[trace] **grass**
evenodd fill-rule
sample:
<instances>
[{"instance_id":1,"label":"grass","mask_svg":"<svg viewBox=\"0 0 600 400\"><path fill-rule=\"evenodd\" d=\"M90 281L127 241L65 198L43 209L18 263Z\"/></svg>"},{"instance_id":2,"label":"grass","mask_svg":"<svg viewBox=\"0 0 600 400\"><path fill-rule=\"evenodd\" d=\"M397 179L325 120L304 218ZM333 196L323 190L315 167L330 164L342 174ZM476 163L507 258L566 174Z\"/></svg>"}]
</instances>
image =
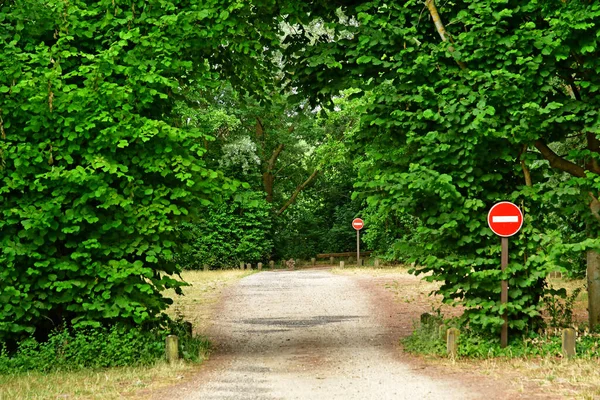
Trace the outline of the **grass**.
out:
<instances>
[{"instance_id":1,"label":"grass","mask_svg":"<svg viewBox=\"0 0 600 400\"><path fill-rule=\"evenodd\" d=\"M600 399L600 371L598 367L599 359L594 357L584 356L570 360L548 355L543 357L501 357L482 359L449 359L445 357L425 356L428 362L459 374L467 373L476 376L483 374L511 384L516 389L526 395L530 389L542 397L539 392L549 395L563 396L567 398L588 399ZM396 293L399 301L409 302L421 295L424 289L436 288L434 283L423 282L412 286L405 283L403 279L391 281L386 288ZM578 296L573 304L574 325L585 324L587 320L587 294L584 289ZM548 282L550 286L556 289L565 288L568 296L586 283L584 279L549 278ZM374 275L383 273L378 271L373 271ZM365 270L357 273L371 273Z\"/></svg>"},{"instance_id":2,"label":"grass","mask_svg":"<svg viewBox=\"0 0 600 400\"><path fill-rule=\"evenodd\" d=\"M36 373L24 373L12 375L0 375L0 400L25 399L113 399L126 397L147 398L151 390L170 385L196 373L200 367L198 364L187 364L182 362L171 365L161 361L150 367L134 367L112 368L97 370L86 370L70 372ZM202 333L207 327L216 305L224 289L238 280L252 273L251 271L229 270L225 271L185 271L182 275L183 279L192 285L184 288L184 296L178 296L168 290L165 294L174 298L174 303L167 312L174 317L182 316L193 323L195 334Z\"/></svg>"},{"instance_id":3,"label":"grass","mask_svg":"<svg viewBox=\"0 0 600 400\"><path fill-rule=\"evenodd\" d=\"M445 358L427 358L432 363L459 374L485 375L506 382L510 382L511 386L524 394L534 390L536 397L542 398L546 395L563 396L567 398L586 399L597 399L600 395L600 372L597 359L579 359L567 360L549 356L531 359L521 358L493 358L481 360L473 359L452 360Z\"/></svg>"},{"instance_id":4,"label":"grass","mask_svg":"<svg viewBox=\"0 0 600 400\"><path fill-rule=\"evenodd\" d=\"M572 294L575 289L584 287L586 283L586 279L576 279L554 278L548 278L548 282L549 286L558 289L565 288L568 296ZM573 305L574 323L582 323L587 321L588 293L583 289L576 299Z\"/></svg>"},{"instance_id":5,"label":"grass","mask_svg":"<svg viewBox=\"0 0 600 400\"><path fill-rule=\"evenodd\" d=\"M132 367L112 368L100 370L85 370L73 372L31 373L24 373L16 375L0 375L0 400L19 399L115 399L130 395L145 389L157 388L174 383L197 370L198 366L187 364L182 362L171 365L161 361L150 367ZM135 398L144 398L137 394Z\"/></svg>"},{"instance_id":6,"label":"grass","mask_svg":"<svg viewBox=\"0 0 600 400\"><path fill-rule=\"evenodd\" d=\"M165 291L165 295L174 298L174 304L166 311L170 316L174 318L181 316L186 320L192 322L195 333L202 333L208 326L214 311L214 307L220 299L223 289L242 278L255 273L250 270L239 270L196 271L185 271L182 275L183 280L192 285L183 288L184 296L178 296L171 290Z\"/></svg>"}]
</instances>

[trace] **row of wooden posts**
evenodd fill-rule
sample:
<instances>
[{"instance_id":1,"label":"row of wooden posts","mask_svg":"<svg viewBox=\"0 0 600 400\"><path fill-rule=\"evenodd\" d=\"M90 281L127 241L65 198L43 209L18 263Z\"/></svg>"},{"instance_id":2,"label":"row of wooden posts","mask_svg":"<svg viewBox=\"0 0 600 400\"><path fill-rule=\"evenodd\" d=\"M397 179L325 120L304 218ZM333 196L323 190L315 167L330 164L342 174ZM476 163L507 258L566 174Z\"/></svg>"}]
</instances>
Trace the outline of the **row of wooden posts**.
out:
<instances>
[{"instance_id":1,"label":"row of wooden posts","mask_svg":"<svg viewBox=\"0 0 600 400\"><path fill-rule=\"evenodd\" d=\"M576 354L576 333L574 329L570 328L565 328L562 332L562 353L565 358L573 358ZM448 356L453 358L457 356L460 331L455 328L450 328L446 330L446 349ZM442 324L440 327L440 337L445 328Z\"/></svg>"},{"instance_id":2,"label":"row of wooden posts","mask_svg":"<svg viewBox=\"0 0 600 400\"><path fill-rule=\"evenodd\" d=\"M240 262L239 269L243 270L248 269L248 270L252 269L252 264L243 262ZM292 259L287 261L285 259L281 261L283 268L287 267L288 264L291 260L292 265L296 262ZM269 263L269 269L275 269L275 261L270 260ZM375 258L374 263L374 267L378 268L380 265L380 260ZM264 265L261 261L257 265L257 270L262 270ZM312 266L316 266L316 258L311 258L310 262ZM363 266L364 264L364 259L361 258L356 265ZM344 268L346 264L345 261L340 261L339 264L340 268ZM334 265L335 261L335 257L330 257L330 265ZM354 257L348 257L348 265L354 261ZM206 263L203 267L204 271L208 271L209 267Z\"/></svg>"},{"instance_id":3,"label":"row of wooden posts","mask_svg":"<svg viewBox=\"0 0 600 400\"><path fill-rule=\"evenodd\" d=\"M573 358L576 354L576 337L575 330L571 328L567 328L562 330L562 353L565 358ZM460 331L456 328L450 328L445 331L446 337L446 350L449 357L455 358L458 354L458 350ZM174 335L169 335L166 339L166 359L171 363L179 360L179 349L178 336ZM440 336L442 336L445 326L441 325L440 328Z\"/></svg>"}]
</instances>

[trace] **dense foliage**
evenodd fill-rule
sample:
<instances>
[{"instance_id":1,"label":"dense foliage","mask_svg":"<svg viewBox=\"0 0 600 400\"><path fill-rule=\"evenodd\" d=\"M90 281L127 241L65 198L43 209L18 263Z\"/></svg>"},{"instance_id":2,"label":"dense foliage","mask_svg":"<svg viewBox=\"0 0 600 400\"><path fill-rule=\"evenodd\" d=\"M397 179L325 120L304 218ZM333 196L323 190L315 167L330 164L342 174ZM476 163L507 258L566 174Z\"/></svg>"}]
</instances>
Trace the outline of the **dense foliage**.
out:
<instances>
[{"instance_id":1,"label":"dense foliage","mask_svg":"<svg viewBox=\"0 0 600 400\"><path fill-rule=\"evenodd\" d=\"M559 265L580 270L581 251L588 250L588 268L598 268L598 194L600 183L597 92L600 88L597 41L600 6L594 2L446 2L438 5L433 1L357 1L335 12L336 4L322 11L320 16L329 33L316 37L303 28L288 37L288 70L299 90L317 101L326 101L338 90L349 87L363 89L362 125L348 147L365 155L358 163L357 195L367 200L371 212L366 220L381 232L370 232L373 241L402 251L401 257L424 265L416 271L434 273L429 279L442 281L440 292L447 302L459 302L468 307L465 315L469 323L492 332L502 323L501 315L506 309L514 332L540 324L540 299L544 294L546 273ZM522 206L527 216L522 234L511 239L511 262L505 274L499 273L499 242L486 225L487 210L499 200L510 200ZM499 282L503 277L510 282L509 303L505 306L499 303ZM598 271L591 269L590 299L596 299ZM590 310L591 317L598 312L594 305Z\"/></svg>"},{"instance_id":2,"label":"dense foliage","mask_svg":"<svg viewBox=\"0 0 600 400\"><path fill-rule=\"evenodd\" d=\"M185 250L181 252L180 263L185 269L201 269L206 265L212 268L239 268L240 263L255 263L269 260L273 247L270 237L271 233L272 217L270 208L266 201L255 192L242 192L232 199L209 208L193 222L184 223L181 228L182 240L185 246Z\"/></svg>"},{"instance_id":3,"label":"dense foliage","mask_svg":"<svg viewBox=\"0 0 600 400\"><path fill-rule=\"evenodd\" d=\"M204 88L226 81L239 85L243 76L245 90L252 92L262 90L268 71L263 50L275 37L270 28L276 21L251 22L255 14L270 11L237 2L211 2L79 1L14 1L2 2L0 17L0 196L2 207L0 221L0 339L16 339L30 331L42 336L63 322L92 326L120 321L137 325L162 319L161 312L170 302L161 295L163 289L182 285L172 276L179 271L172 258L178 220L198 212L225 191L235 189L237 182L222 183L220 172L208 169L203 158L209 136L197 128L184 126L173 107L185 96L188 85Z\"/></svg>"},{"instance_id":4,"label":"dense foliage","mask_svg":"<svg viewBox=\"0 0 600 400\"><path fill-rule=\"evenodd\" d=\"M51 371L87 369L139 365L151 365L164 358L164 343L167 333L174 333L179 335L179 341L180 353L185 360L197 361L206 356L209 350L209 345L206 339L202 337L192 337L184 333L184 327L172 322L170 330L143 330L139 328L128 328L116 325L110 328L92 328L62 329L52 331L46 341L40 342L31 337L21 342L17 350L10 357L4 349L0 349L0 374L17 373L31 371L47 372Z\"/></svg>"},{"instance_id":5,"label":"dense foliage","mask_svg":"<svg viewBox=\"0 0 600 400\"><path fill-rule=\"evenodd\" d=\"M365 218L364 244L392 261L416 262L418 273L431 272L428 278L440 281L445 302L466 305L464 322L484 333L496 332L506 311L513 332L539 327L541 300L548 292L544 277L556 268L581 276L587 268L591 325L600 321L600 157L598 24L600 5L595 2L568 1L462 2L356 0L352 1L124 1L40 1L8 0L0 5L0 318L0 341L17 341L33 333L41 340L60 324L98 328L121 323L150 329L168 320L163 311L171 302L161 294L165 288L182 288L176 277L181 267L227 267L274 258L311 257L317 253L353 250L355 237L349 221L358 216ZM526 211L523 232L511 239L511 262L505 274L498 271L499 242L486 225L487 209L498 200L513 200ZM510 298L507 306L499 303L499 280L509 280Z\"/></svg>"}]
</instances>

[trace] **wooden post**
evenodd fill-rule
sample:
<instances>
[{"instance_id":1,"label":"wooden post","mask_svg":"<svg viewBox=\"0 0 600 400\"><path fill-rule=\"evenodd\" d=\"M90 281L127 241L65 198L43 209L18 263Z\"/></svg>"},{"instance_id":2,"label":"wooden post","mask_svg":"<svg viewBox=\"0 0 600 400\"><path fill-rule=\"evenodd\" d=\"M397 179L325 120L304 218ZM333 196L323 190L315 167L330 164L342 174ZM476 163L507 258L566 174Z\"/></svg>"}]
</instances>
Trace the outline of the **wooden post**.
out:
<instances>
[{"instance_id":1,"label":"wooden post","mask_svg":"<svg viewBox=\"0 0 600 400\"><path fill-rule=\"evenodd\" d=\"M246 269L251 270L252 269L252 265L249 263L247 264L246 265Z\"/></svg>"},{"instance_id":2,"label":"wooden post","mask_svg":"<svg viewBox=\"0 0 600 400\"><path fill-rule=\"evenodd\" d=\"M365 260L361 259L358 259L357 262L357 266L363 266L363 261Z\"/></svg>"},{"instance_id":3,"label":"wooden post","mask_svg":"<svg viewBox=\"0 0 600 400\"><path fill-rule=\"evenodd\" d=\"M458 340L460 332L458 329L454 328L449 328L446 332L447 350L447 354L451 357L455 357L457 356L458 346Z\"/></svg>"},{"instance_id":4,"label":"wooden post","mask_svg":"<svg viewBox=\"0 0 600 400\"><path fill-rule=\"evenodd\" d=\"M311 265L314 266L316 265L316 258L311 258Z\"/></svg>"},{"instance_id":5,"label":"wooden post","mask_svg":"<svg viewBox=\"0 0 600 400\"><path fill-rule=\"evenodd\" d=\"M206 273L206 271L209 271L209 266L206 264L203 265L203 269Z\"/></svg>"},{"instance_id":6,"label":"wooden post","mask_svg":"<svg viewBox=\"0 0 600 400\"><path fill-rule=\"evenodd\" d=\"M375 268L379 268L380 264L380 262L378 258L377 257L374 261L374 266Z\"/></svg>"},{"instance_id":7,"label":"wooden post","mask_svg":"<svg viewBox=\"0 0 600 400\"><path fill-rule=\"evenodd\" d=\"M240 262L239 266L240 270L243 270L245 265L245 263L241 262Z\"/></svg>"},{"instance_id":8,"label":"wooden post","mask_svg":"<svg viewBox=\"0 0 600 400\"><path fill-rule=\"evenodd\" d=\"M270 262L269 260L269 265L272 270L276 269L275 268L275 263L272 259Z\"/></svg>"},{"instance_id":9,"label":"wooden post","mask_svg":"<svg viewBox=\"0 0 600 400\"><path fill-rule=\"evenodd\" d=\"M330 257L330 264L333 265L334 265L335 259L334 261L334 257Z\"/></svg>"},{"instance_id":10,"label":"wooden post","mask_svg":"<svg viewBox=\"0 0 600 400\"><path fill-rule=\"evenodd\" d=\"M573 358L576 354L576 341L575 330L571 328L567 328L562 330L562 353L565 358Z\"/></svg>"},{"instance_id":11,"label":"wooden post","mask_svg":"<svg viewBox=\"0 0 600 400\"><path fill-rule=\"evenodd\" d=\"M258 270L262 270L263 264L259 262L257 266Z\"/></svg>"},{"instance_id":12,"label":"wooden post","mask_svg":"<svg viewBox=\"0 0 600 400\"><path fill-rule=\"evenodd\" d=\"M340 268L344 268L345 264L344 261L340 261L340 266L339 264Z\"/></svg>"},{"instance_id":13,"label":"wooden post","mask_svg":"<svg viewBox=\"0 0 600 400\"><path fill-rule=\"evenodd\" d=\"M166 338L166 357L168 362L171 363L175 362L179 359L178 344L178 337L175 335L168 335Z\"/></svg>"},{"instance_id":14,"label":"wooden post","mask_svg":"<svg viewBox=\"0 0 600 400\"><path fill-rule=\"evenodd\" d=\"M504 272L508 264L508 237L501 237L501 271ZM507 346L508 340L508 323L506 311L503 315L504 322L502 326L501 333L501 347L504 348ZM508 301L508 286L506 280L501 280L501 304L506 304Z\"/></svg>"}]
</instances>

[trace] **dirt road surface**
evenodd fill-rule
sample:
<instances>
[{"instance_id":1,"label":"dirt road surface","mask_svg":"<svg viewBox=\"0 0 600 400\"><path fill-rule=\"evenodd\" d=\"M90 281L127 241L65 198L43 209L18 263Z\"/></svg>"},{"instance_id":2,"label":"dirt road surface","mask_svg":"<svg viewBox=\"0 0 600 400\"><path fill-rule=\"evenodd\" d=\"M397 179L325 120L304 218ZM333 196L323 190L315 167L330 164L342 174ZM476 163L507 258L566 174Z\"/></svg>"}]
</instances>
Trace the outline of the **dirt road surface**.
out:
<instances>
[{"instance_id":1,"label":"dirt road surface","mask_svg":"<svg viewBox=\"0 0 600 400\"><path fill-rule=\"evenodd\" d=\"M410 329L405 319L399 327L397 315L387 315L391 312L370 292L369 286L350 276L336 275L326 270L264 272L248 276L226 291L208 335L217 347L203 371L190 382L156 394L156 398L217 400L330 399L474 399L515 398L510 393L505 394L492 382L482 381L469 385L460 379L421 373L422 368L408 361L398 347L398 331Z\"/></svg>"}]
</instances>

